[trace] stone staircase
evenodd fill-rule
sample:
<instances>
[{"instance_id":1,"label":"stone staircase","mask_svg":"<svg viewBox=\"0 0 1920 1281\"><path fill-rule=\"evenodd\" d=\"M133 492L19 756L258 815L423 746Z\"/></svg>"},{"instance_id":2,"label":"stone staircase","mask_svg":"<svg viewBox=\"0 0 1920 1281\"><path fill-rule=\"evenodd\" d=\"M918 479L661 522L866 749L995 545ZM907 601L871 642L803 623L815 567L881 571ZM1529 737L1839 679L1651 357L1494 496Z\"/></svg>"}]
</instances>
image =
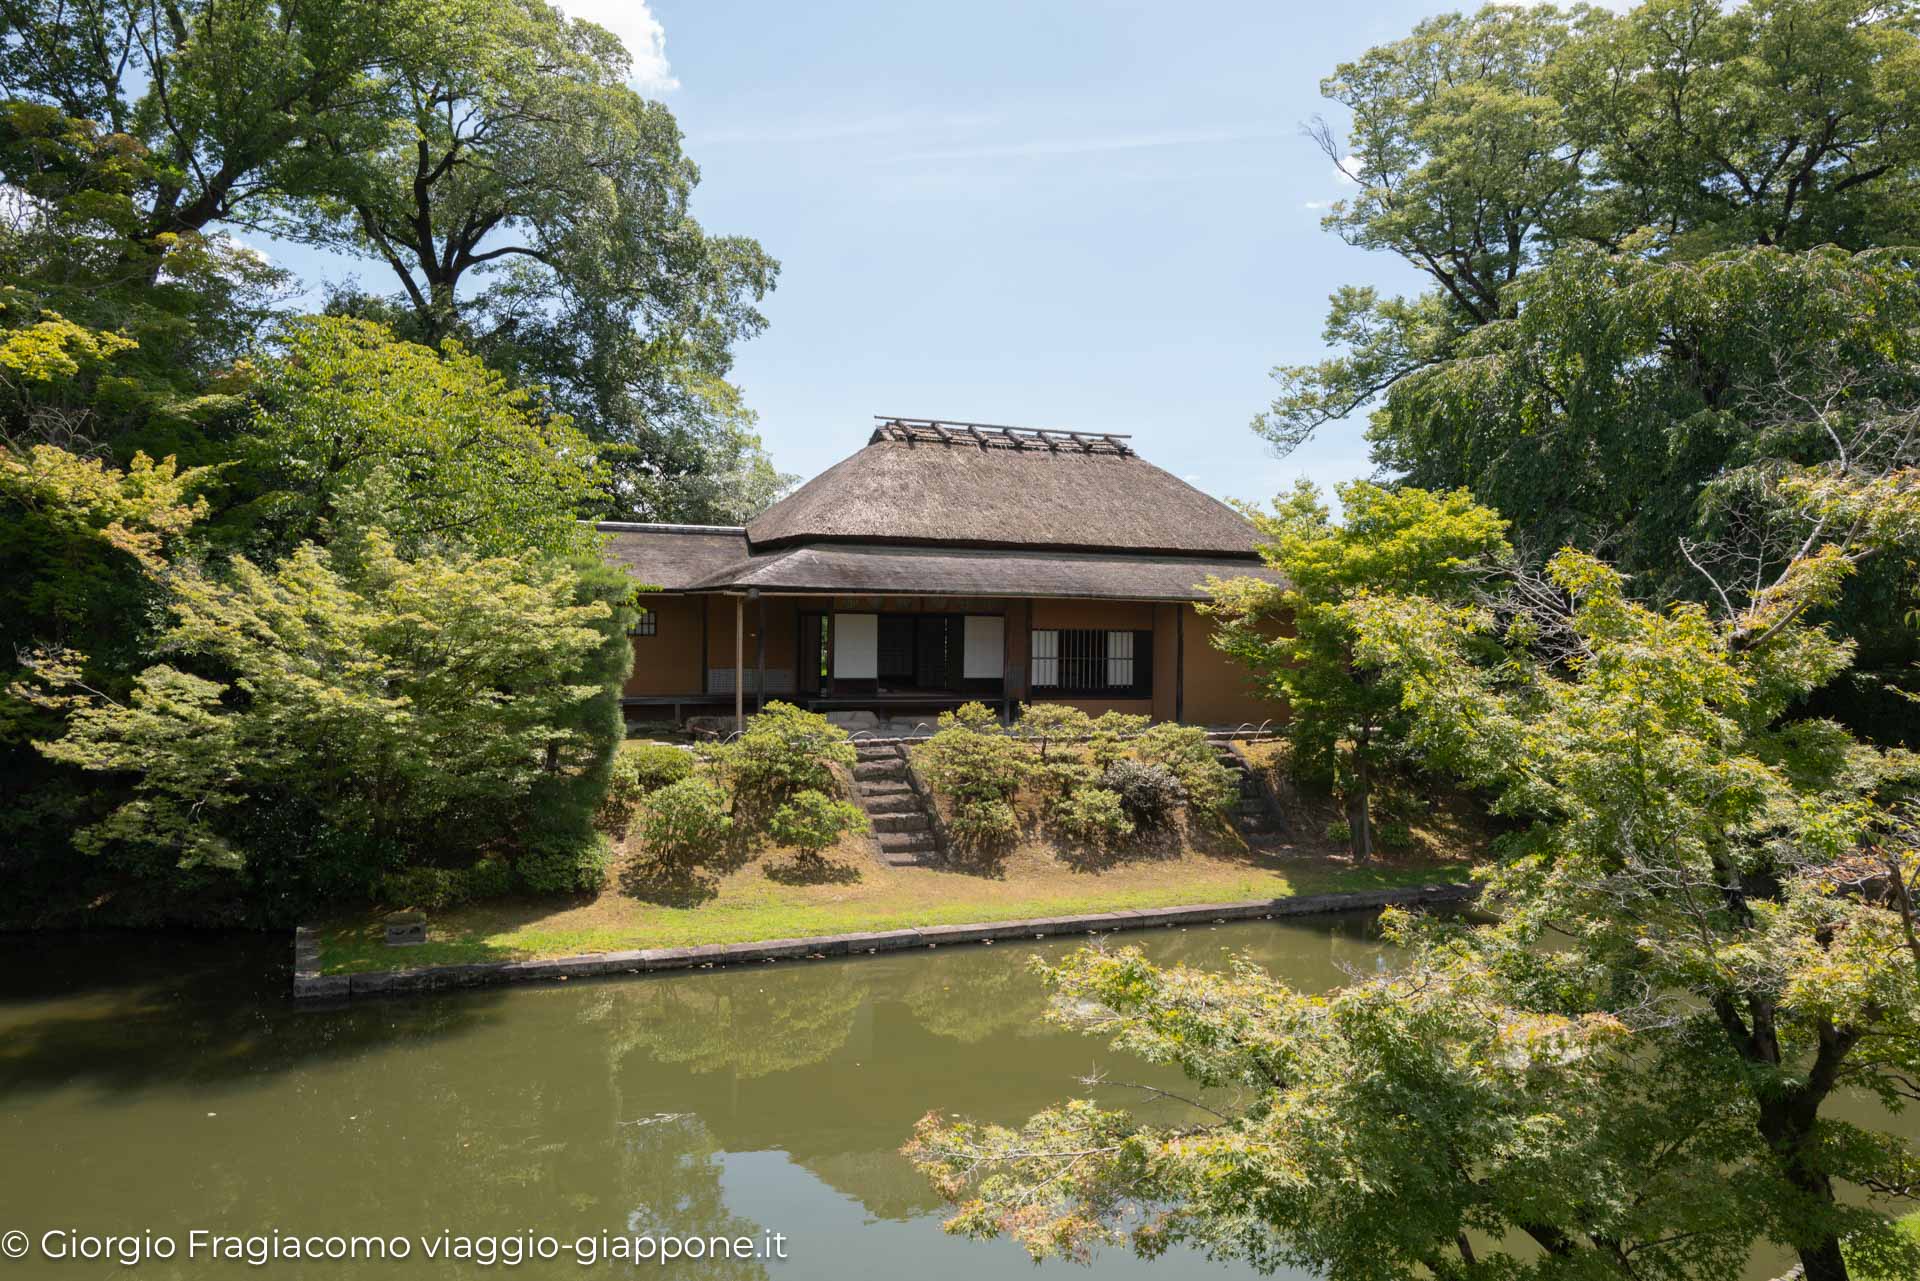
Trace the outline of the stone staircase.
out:
<instances>
[{"instance_id":1,"label":"stone staircase","mask_svg":"<svg viewBox=\"0 0 1920 1281\"><path fill-rule=\"evenodd\" d=\"M1218 761L1232 773L1237 782L1238 794L1229 816L1235 828L1251 846L1270 841L1281 835L1282 829L1269 811L1259 783L1244 760L1223 740L1211 740L1210 745Z\"/></svg>"},{"instance_id":2,"label":"stone staircase","mask_svg":"<svg viewBox=\"0 0 1920 1281\"><path fill-rule=\"evenodd\" d=\"M882 861L891 866L931 865L937 858L937 845L923 799L910 787L903 743L861 741L856 743L858 757L853 773L856 800L871 821Z\"/></svg>"}]
</instances>

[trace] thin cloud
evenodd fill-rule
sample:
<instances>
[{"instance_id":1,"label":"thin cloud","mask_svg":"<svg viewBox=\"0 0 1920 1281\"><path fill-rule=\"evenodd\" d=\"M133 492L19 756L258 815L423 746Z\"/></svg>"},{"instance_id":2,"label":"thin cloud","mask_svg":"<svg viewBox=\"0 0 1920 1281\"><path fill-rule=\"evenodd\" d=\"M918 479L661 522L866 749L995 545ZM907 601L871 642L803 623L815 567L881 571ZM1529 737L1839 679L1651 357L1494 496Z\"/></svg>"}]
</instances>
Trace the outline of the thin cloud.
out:
<instances>
[{"instance_id":1,"label":"thin cloud","mask_svg":"<svg viewBox=\"0 0 1920 1281\"><path fill-rule=\"evenodd\" d=\"M701 146L726 145L797 145L851 141L944 131L961 131L995 123L998 117L981 114L955 114L929 115L911 110L862 118L765 125L747 125L698 132L690 135L689 142Z\"/></svg>"},{"instance_id":2,"label":"thin cloud","mask_svg":"<svg viewBox=\"0 0 1920 1281\"><path fill-rule=\"evenodd\" d=\"M663 94L678 89L681 83L672 73L666 52L664 27L651 11L647 0L567 0L562 7L569 17L590 21L611 31L625 46L632 61L630 81L637 89L649 94Z\"/></svg>"},{"instance_id":3,"label":"thin cloud","mask_svg":"<svg viewBox=\"0 0 1920 1281\"><path fill-rule=\"evenodd\" d=\"M1279 131L1217 129L1213 130L1170 130L1065 139L1042 139L918 151L902 155L899 159L907 161L942 161L1034 158L1106 153L1157 148L1233 143L1274 139L1283 136Z\"/></svg>"}]
</instances>

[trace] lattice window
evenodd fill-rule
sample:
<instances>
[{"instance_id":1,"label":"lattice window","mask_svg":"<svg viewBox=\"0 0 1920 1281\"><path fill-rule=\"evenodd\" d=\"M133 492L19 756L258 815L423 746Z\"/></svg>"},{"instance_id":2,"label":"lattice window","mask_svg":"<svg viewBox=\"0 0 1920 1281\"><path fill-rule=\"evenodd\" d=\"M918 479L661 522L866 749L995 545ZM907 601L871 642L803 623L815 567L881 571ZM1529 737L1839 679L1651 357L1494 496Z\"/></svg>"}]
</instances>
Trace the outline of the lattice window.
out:
<instances>
[{"instance_id":1,"label":"lattice window","mask_svg":"<svg viewBox=\"0 0 1920 1281\"><path fill-rule=\"evenodd\" d=\"M643 607L638 610L638 615L630 631L631 636L653 636L657 634L657 613L652 609Z\"/></svg>"},{"instance_id":2,"label":"lattice window","mask_svg":"<svg viewBox=\"0 0 1920 1281\"><path fill-rule=\"evenodd\" d=\"M1150 631L1087 629L1037 629L1032 632L1033 687L1061 692L1116 693L1139 697L1150 694Z\"/></svg>"}]
</instances>

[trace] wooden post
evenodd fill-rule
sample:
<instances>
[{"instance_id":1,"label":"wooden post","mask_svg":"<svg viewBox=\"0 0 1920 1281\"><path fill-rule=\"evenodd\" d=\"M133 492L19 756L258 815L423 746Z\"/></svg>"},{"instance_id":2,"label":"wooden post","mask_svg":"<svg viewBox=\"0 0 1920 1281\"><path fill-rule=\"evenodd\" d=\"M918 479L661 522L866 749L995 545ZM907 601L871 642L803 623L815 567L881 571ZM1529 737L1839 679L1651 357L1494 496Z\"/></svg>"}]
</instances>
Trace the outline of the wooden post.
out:
<instances>
[{"instance_id":1,"label":"wooden post","mask_svg":"<svg viewBox=\"0 0 1920 1281\"><path fill-rule=\"evenodd\" d=\"M744 597L736 597L735 694L735 732L743 732L744 726Z\"/></svg>"},{"instance_id":2,"label":"wooden post","mask_svg":"<svg viewBox=\"0 0 1920 1281\"><path fill-rule=\"evenodd\" d=\"M1174 719L1176 723L1184 723L1184 618L1189 606L1183 603L1176 604L1176 649L1175 660Z\"/></svg>"},{"instance_id":3,"label":"wooden post","mask_svg":"<svg viewBox=\"0 0 1920 1281\"><path fill-rule=\"evenodd\" d=\"M764 711L766 674L765 657L766 635L766 609L764 596L756 597L757 609L756 656L757 679L756 696L756 712Z\"/></svg>"}]
</instances>

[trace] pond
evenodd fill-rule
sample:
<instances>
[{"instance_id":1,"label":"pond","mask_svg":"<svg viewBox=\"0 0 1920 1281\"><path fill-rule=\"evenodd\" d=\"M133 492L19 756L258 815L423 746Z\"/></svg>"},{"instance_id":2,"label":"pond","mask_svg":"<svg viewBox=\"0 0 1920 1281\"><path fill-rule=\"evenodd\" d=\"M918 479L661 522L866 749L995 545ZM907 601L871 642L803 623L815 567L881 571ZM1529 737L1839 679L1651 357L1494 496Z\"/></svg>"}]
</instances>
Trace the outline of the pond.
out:
<instances>
[{"instance_id":1,"label":"pond","mask_svg":"<svg viewBox=\"0 0 1920 1281\"><path fill-rule=\"evenodd\" d=\"M938 1202L896 1152L918 1117L935 1108L1011 1122L1084 1088L1078 1078L1107 1069L1115 1081L1169 1082L1093 1040L1047 1027L1028 959L1078 945L1068 941L947 947L913 954L457 993L304 1012L287 1001L286 945L276 938L134 937L0 939L0 1231L160 1234L179 1252L126 1271L33 1257L6 1266L6 1276L476 1275L472 1263L427 1259L426 1244L443 1236L574 1239L612 1234L784 1235L784 1259L581 1265L571 1256L492 1269L522 1276L647 1275L838 1279L910 1272L917 1281L979 1277L1028 1266L1015 1246L946 1238ZM1325 987L1386 962L1368 916L1327 917L1122 935L1160 960L1213 965L1240 949L1300 986ZM349 1269L336 1262L190 1263L184 1257L194 1228L243 1236L374 1235L406 1239L409 1260ZM1245 1276L1247 1271L1182 1254L1151 1266L1112 1251L1099 1258L1099 1276ZM1100 1096L1149 1106L1112 1084ZM1046 1274L1083 1275L1057 1263Z\"/></svg>"}]
</instances>

